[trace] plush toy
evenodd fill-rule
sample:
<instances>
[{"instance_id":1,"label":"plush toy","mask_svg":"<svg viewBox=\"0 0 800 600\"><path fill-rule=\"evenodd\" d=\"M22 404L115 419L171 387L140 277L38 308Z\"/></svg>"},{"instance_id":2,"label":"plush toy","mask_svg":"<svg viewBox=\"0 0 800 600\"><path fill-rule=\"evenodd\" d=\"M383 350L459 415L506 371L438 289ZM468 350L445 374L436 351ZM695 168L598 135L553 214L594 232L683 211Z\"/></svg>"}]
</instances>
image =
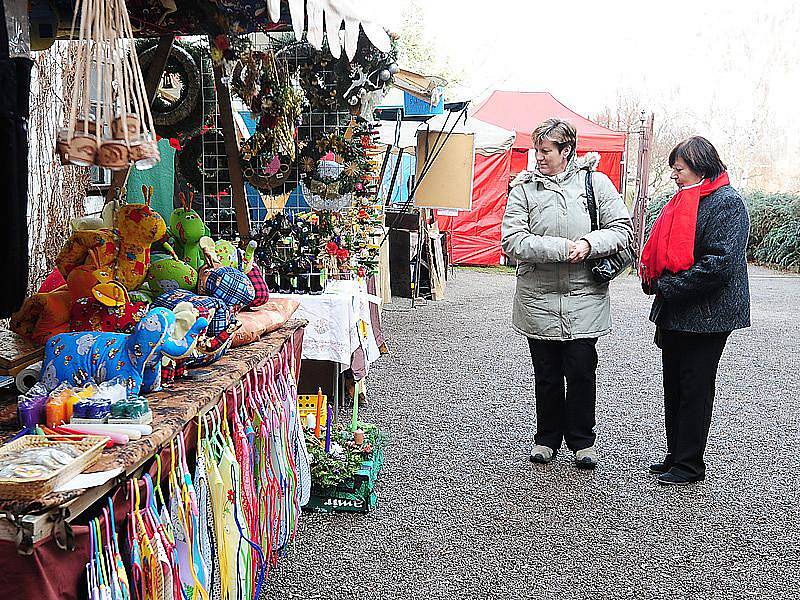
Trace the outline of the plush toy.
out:
<instances>
[{"instance_id":1,"label":"plush toy","mask_svg":"<svg viewBox=\"0 0 800 600\"><path fill-rule=\"evenodd\" d=\"M255 297L247 306L257 307L266 303L269 299L269 290L261 272L254 260L257 244L253 239L249 243L244 253L228 240L221 240L216 242L213 255L216 259L214 266L232 267L244 272L250 280L255 290ZM201 247L206 251L207 257L209 249L205 240L201 240ZM207 262L212 259L206 258Z\"/></svg>"},{"instance_id":2,"label":"plush toy","mask_svg":"<svg viewBox=\"0 0 800 600\"><path fill-rule=\"evenodd\" d=\"M137 288L144 282L150 262L150 248L153 243L165 237L166 231L166 225L162 217L154 210L150 206L153 190L151 185L145 198L145 204L129 204L122 207L117 211L115 220L117 229L119 233L119 257L117 265L117 280L129 290L133 290Z\"/></svg>"},{"instance_id":3,"label":"plush toy","mask_svg":"<svg viewBox=\"0 0 800 600\"><path fill-rule=\"evenodd\" d=\"M169 244L165 243L165 248L173 256L152 262L148 270L146 281L149 289L155 296L178 289L193 290L197 287L198 273L192 266L180 260L175 252Z\"/></svg>"},{"instance_id":4,"label":"plush toy","mask_svg":"<svg viewBox=\"0 0 800 600\"><path fill-rule=\"evenodd\" d=\"M172 309L182 302L189 302L203 315L208 315L209 326L205 335L198 343L198 348L190 364L197 366L210 364L222 356L232 341L232 337L239 325L235 315L255 298L255 291L249 279L239 270L228 267L220 267L209 270L206 282L206 296L201 296L185 290L176 290L170 293L163 294L154 300L154 305Z\"/></svg>"},{"instance_id":5,"label":"plush toy","mask_svg":"<svg viewBox=\"0 0 800 600\"><path fill-rule=\"evenodd\" d=\"M232 309L234 313L251 304L255 298L255 290L251 281L244 273L232 267L220 267L211 270L205 282L205 293L210 296L221 300Z\"/></svg>"},{"instance_id":6,"label":"plush toy","mask_svg":"<svg viewBox=\"0 0 800 600\"><path fill-rule=\"evenodd\" d=\"M180 196L184 207L175 209L170 217L169 233L171 238L171 242L180 258L196 270L200 269L205 261L199 243L200 239L210 233L197 212L191 208L193 193L188 200L182 192Z\"/></svg>"},{"instance_id":7,"label":"plush toy","mask_svg":"<svg viewBox=\"0 0 800 600\"><path fill-rule=\"evenodd\" d=\"M182 356L188 353L208 323L205 318L198 318L183 339L173 339L176 321L175 313L161 307L152 309L137 325L133 334L77 332L56 335L46 343L41 382L50 390L54 390L62 381L78 387L91 380L98 383L122 377L126 382L129 397L139 396L146 366L153 363L161 352L176 356Z\"/></svg>"},{"instance_id":8,"label":"plush toy","mask_svg":"<svg viewBox=\"0 0 800 600\"><path fill-rule=\"evenodd\" d=\"M104 229L88 231L75 231L67 241L56 259L56 265L66 279L72 270L88 262L92 250L97 248L97 256L93 261L97 267L111 271L115 280L131 291L139 287L144 281L150 261L150 248L153 243L165 237L166 225L160 215L149 206L152 195L152 187L148 189L144 188L146 204L127 204L120 207L114 217L115 229Z\"/></svg>"},{"instance_id":9,"label":"plush toy","mask_svg":"<svg viewBox=\"0 0 800 600\"><path fill-rule=\"evenodd\" d=\"M81 299L108 300L108 293L119 294L119 288L105 289L100 285L100 281L108 281L109 273L97 267L98 253L96 248L90 252L91 263L74 268L67 277L65 284L49 292L40 292L26 299L20 309L12 317L10 324L12 330L37 345L44 345L47 340L54 335L70 331L71 313L73 304Z\"/></svg>"},{"instance_id":10,"label":"plush toy","mask_svg":"<svg viewBox=\"0 0 800 600\"><path fill-rule=\"evenodd\" d=\"M70 331L96 331L126 333L132 333L136 325L148 313L148 304L141 302L129 302L117 307L110 307L93 298L80 298L72 303L70 314Z\"/></svg>"},{"instance_id":11,"label":"plush toy","mask_svg":"<svg viewBox=\"0 0 800 600\"><path fill-rule=\"evenodd\" d=\"M114 216L116 211L121 205L118 192L116 199L105 204L99 217L95 216L85 216L74 218L71 222L72 231L85 231L101 229L113 229L114 225Z\"/></svg>"},{"instance_id":12,"label":"plush toy","mask_svg":"<svg viewBox=\"0 0 800 600\"><path fill-rule=\"evenodd\" d=\"M168 383L174 380L174 375L178 370L173 368L177 363L184 364L196 345L189 345L185 347L179 346L181 353L177 355L169 353L176 348L167 348L156 354L145 367L141 392L148 393L162 390L162 382ZM180 303L174 308L175 326L172 338L179 340L184 339L193 328L199 317L207 319L207 314L201 314L189 303ZM169 374L165 382L162 373L166 370ZM197 340L202 339L202 333Z\"/></svg>"}]
</instances>

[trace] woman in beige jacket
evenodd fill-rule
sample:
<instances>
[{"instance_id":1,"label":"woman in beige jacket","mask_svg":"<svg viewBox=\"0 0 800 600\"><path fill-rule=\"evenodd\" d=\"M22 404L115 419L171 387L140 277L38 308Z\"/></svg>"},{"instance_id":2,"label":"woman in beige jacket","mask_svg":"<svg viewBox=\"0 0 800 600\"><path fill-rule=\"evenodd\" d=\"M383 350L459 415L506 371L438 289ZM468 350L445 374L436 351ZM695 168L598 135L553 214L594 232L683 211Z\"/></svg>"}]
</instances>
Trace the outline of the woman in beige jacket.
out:
<instances>
[{"instance_id":1,"label":"woman in beige jacket","mask_svg":"<svg viewBox=\"0 0 800 600\"><path fill-rule=\"evenodd\" d=\"M532 134L536 156L536 170L521 174L513 183L502 225L502 247L517 263L517 280L512 319L513 328L528 338L534 370L537 420L537 430L530 456L534 462L547 463L554 458L563 441L574 454L576 467L594 468L598 462L594 442L597 353L595 347L597 338L610 332L611 324L608 284L595 281L586 262L624 250L632 238L631 220L624 202L607 176L594 170L598 159L595 153L577 159L575 152L577 138L575 128L566 121L550 119L539 126ZM599 229L592 231L586 192L586 176L591 176L599 218Z\"/></svg>"}]
</instances>

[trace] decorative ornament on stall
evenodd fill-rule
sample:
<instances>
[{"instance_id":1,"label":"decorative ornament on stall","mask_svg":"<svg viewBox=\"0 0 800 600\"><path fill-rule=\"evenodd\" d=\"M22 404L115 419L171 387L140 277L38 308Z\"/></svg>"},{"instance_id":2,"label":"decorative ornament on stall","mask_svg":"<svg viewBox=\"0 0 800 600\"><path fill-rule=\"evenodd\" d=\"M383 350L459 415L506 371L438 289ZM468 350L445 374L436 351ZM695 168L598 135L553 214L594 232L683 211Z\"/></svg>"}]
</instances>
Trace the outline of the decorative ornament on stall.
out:
<instances>
[{"instance_id":1,"label":"decorative ornament on stall","mask_svg":"<svg viewBox=\"0 0 800 600\"><path fill-rule=\"evenodd\" d=\"M213 38L213 44L210 49L211 57L214 63L226 67L233 65L238 58L245 55L251 51L252 45L250 38L234 30L229 34L219 34Z\"/></svg>"},{"instance_id":2,"label":"decorative ornament on stall","mask_svg":"<svg viewBox=\"0 0 800 600\"><path fill-rule=\"evenodd\" d=\"M301 179L300 184L304 197L309 206L316 210L340 211L351 205L356 198L374 195L376 185L375 164L370 154L374 146L375 132L370 124L359 118L354 117L344 134L332 132L307 142L301 151L300 158Z\"/></svg>"},{"instance_id":3,"label":"decorative ornament on stall","mask_svg":"<svg viewBox=\"0 0 800 600\"><path fill-rule=\"evenodd\" d=\"M390 51L385 52L372 45L362 32L358 42L358 48L351 60L345 55L332 56L330 46L326 43L320 51L307 44L303 45L303 53L308 58L299 65L300 84L308 96L312 109L332 111L349 110L357 113L360 105L365 97L370 93L384 90L393 80L394 75L398 72L396 42L392 39Z\"/></svg>"},{"instance_id":4,"label":"decorative ornament on stall","mask_svg":"<svg viewBox=\"0 0 800 600\"><path fill-rule=\"evenodd\" d=\"M176 39L173 43L162 80L151 107L157 134L173 141L173 145L182 145L189 139L205 131L211 119L211 115L216 114L216 93L213 81L212 64L208 48L203 44ZM136 45L140 65L143 72L147 72L155 54L158 45L155 39L137 40Z\"/></svg>"},{"instance_id":5,"label":"decorative ornament on stall","mask_svg":"<svg viewBox=\"0 0 800 600\"><path fill-rule=\"evenodd\" d=\"M277 59L272 51L262 52L250 52L242 56L233 72L231 90L247 104L252 116L257 120L257 127L253 136L241 145L241 160L244 175L253 186L265 192L286 183L296 156L296 130L307 102L303 91L291 76L285 60Z\"/></svg>"},{"instance_id":6,"label":"decorative ornament on stall","mask_svg":"<svg viewBox=\"0 0 800 600\"><path fill-rule=\"evenodd\" d=\"M161 160L156 143L155 129L135 48L128 11L124 0L77 0L73 20L73 30L80 14L78 62L72 97L68 126L59 132L57 148L62 163L83 166L97 165L118 170L133 164L139 169L148 169Z\"/></svg>"}]
</instances>

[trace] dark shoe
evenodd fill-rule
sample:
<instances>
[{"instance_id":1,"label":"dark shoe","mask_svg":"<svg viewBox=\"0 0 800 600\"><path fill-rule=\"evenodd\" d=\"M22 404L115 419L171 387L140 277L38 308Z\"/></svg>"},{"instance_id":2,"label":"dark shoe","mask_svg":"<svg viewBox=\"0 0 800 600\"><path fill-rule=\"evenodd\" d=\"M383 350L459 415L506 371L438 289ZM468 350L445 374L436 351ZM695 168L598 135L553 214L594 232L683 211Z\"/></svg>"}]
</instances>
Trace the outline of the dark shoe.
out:
<instances>
[{"instance_id":1,"label":"dark shoe","mask_svg":"<svg viewBox=\"0 0 800 600\"><path fill-rule=\"evenodd\" d=\"M678 486L682 486L691 484L705 480L704 476L689 478L676 474L670 471L666 472L658 477L658 483L665 486L669 485Z\"/></svg>"},{"instance_id":2,"label":"dark shoe","mask_svg":"<svg viewBox=\"0 0 800 600\"><path fill-rule=\"evenodd\" d=\"M659 475L663 474L668 472L671 467L671 465L661 462L663 463L658 463L650 465L648 470L650 474Z\"/></svg>"}]
</instances>

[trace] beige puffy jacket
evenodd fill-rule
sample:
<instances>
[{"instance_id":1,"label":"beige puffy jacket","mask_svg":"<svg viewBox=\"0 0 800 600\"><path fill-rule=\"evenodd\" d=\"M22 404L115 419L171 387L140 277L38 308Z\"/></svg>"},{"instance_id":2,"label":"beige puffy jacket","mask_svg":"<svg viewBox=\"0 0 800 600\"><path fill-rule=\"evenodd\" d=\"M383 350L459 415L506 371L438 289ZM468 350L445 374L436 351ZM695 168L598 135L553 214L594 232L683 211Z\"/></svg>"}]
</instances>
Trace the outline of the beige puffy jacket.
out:
<instances>
[{"instance_id":1,"label":"beige puffy jacket","mask_svg":"<svg viewBox=\"0 0 800 600\"><path fill-rule=\"evenodd\" d=\"M566 340L597 337L607 334L611 328L610 304L608 283L596 283L586 262L571 264L567 262L568 240L577 241L585 238L591 248L587 260L608 256L624 249L632 240L632 225L628 211L619 193L606 175L595 170L599 155L592 153L571 161L564 173L550 177L534 172L523 172L513 183L502 225L502 246L505 253L517 261L517 282L513 305L512 324L515 330L530 338L545 340ZM592 171L594 193L600 216L600 229L592 231L587 205L585 179L586 171Z\"/></svg>"}]
</instances>

